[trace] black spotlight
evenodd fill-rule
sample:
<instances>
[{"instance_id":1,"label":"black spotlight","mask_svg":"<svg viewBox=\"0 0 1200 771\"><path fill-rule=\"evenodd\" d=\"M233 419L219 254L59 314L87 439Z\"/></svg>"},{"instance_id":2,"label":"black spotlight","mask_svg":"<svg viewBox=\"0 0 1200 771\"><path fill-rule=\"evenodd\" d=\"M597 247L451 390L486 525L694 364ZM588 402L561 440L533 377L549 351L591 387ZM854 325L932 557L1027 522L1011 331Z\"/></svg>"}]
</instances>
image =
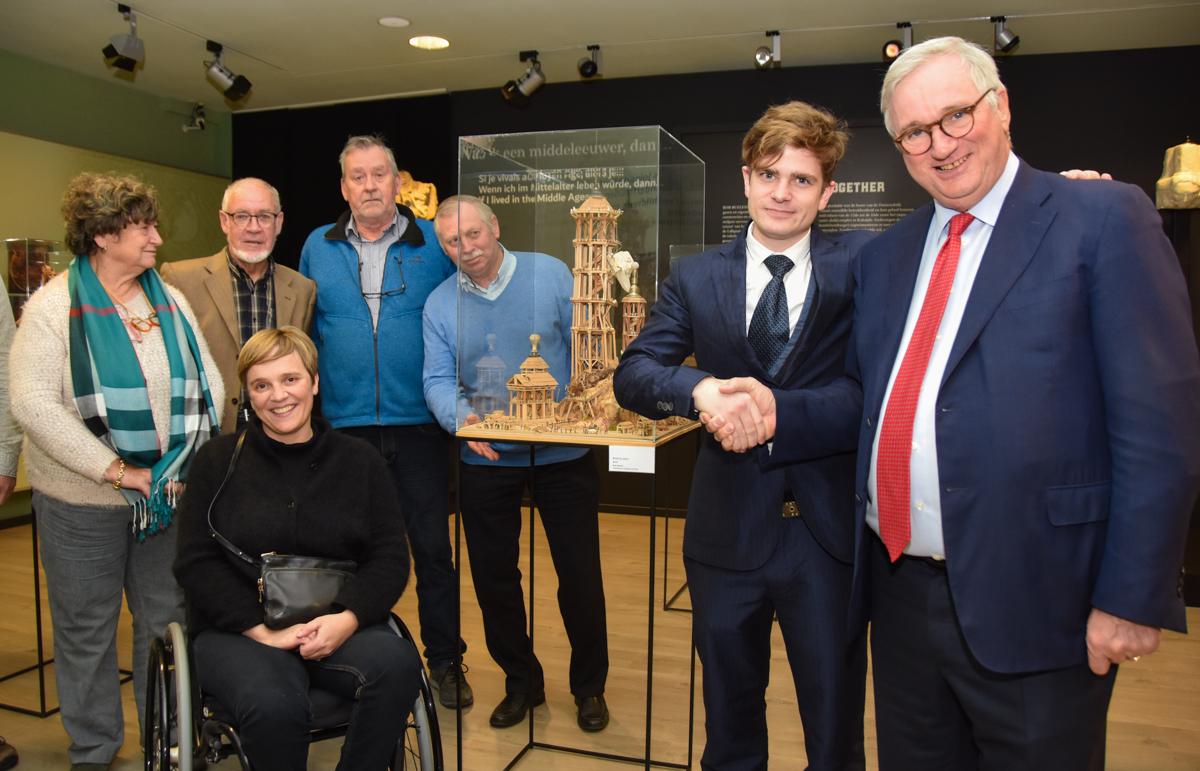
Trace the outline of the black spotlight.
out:
<instances>
[{"instance_id":1,"label":"black spotlight","mask_svg":"<svg viewBox=\"0 0 1200 771\"><path fill-rule=\"evenodd\" d=\"M589 44L586 49L591 53L589 57L581 58L577 64L577 68L580 76L585 79L589 79L599 75L600 65L600 46L597 44Z\"/></svg>"},{"instance_id":2,"label":"black spotlight","mask_svg":"<svg viewBox=\"0 0 1200 771\"><path fill-rule=\"evenodd\" d=\"M133 73L138 66L144 62L145 54L144 42L137 37L136 24L136 17L130 6L118 3L117 9L130 26L130 34L118 34L111 37L109 43L102 48L102 54L109 65L126 72Z\"/></svg>"},{"instance_id":3,"label":"black spotlight","mask_svg":"<svg viewBox=\"0 0 1200 771\"><path fill-rule=\"evenodd\" d=\"M889 62L894 60L905 50L912 46L913 39L912 26L910 22L901 22L896 25L901 33L901 39L887 41L882 48L882 57L885 62Z\"/></svg>"},{"instance_id":4,"label":"black spotlight","mask_svg":"<svg viewBox=\"0 0 1200 771\"><path fill-rule=\"evenodd\" d=\"M1007 26L1006 16L994 16L989 19L994 24L994 52L1007 54L1013 51L1020 43L1020 37L1012 32Z\"/></svg>"},{"instance_id":5,"label":"black spotlight","mask_svg":"<svg viewBox=\"0 0 1200 771\"><path fill-rule=\"evenodd\" d=\"M221 59L223 51L223 45L209 39L206 43L206 49L214 55L214 60L205 62L207 80L228 99L235 102L244 98L252 88L252 84L245 76L236 75L223 64Z\"/></svg>"},{"instance_id":6,"label":"black spotlight","mask_svg":"<svg viewBox=\"0 0 1200 771\"><path fill-rule=\"evenodd\" d=\"M521 62L530 62L528 68L518 79L507 81L500 89L503 97L508 103L518 107L527 106L533 93L537 91L545 82L545 77L542 71L537 50L519 51L519 58Z\"/></svg>"}]
</instances>

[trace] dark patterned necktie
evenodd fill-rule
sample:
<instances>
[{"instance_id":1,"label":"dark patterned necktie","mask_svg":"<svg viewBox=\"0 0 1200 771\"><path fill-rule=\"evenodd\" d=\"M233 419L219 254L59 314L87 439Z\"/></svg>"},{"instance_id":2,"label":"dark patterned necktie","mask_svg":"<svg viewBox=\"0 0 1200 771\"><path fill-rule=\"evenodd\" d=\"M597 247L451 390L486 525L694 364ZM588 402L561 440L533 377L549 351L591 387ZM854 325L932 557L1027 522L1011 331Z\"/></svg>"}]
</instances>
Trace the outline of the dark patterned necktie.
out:
<instances>
[{"instance_id":1,"label":"dark patterned necktie","mask_svg":"<svg viewBox=\"0 0 1200 771\"><path fill-rule=\"evenodd\" d=\"M773 276L763 291L753 314L748 333L748 340L763 367L769 372L789 340L788 305L783 278L794 265L792 260L782 254L772 254L763 262Z\"/></svg>"}]
</instances>

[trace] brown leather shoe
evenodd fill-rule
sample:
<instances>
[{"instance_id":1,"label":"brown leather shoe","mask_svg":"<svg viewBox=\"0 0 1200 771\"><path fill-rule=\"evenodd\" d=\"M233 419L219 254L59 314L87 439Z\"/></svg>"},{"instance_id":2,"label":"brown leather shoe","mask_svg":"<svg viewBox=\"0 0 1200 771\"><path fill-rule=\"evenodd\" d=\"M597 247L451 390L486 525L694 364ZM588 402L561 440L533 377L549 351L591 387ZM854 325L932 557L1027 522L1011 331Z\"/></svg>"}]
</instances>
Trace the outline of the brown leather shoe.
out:
<instances>
[{"instance_id":1,"label":"brown leather shoe","mask_svg":"<svg viewBox=\"0 0 1200 771\"><path fill-rule=\"evenodd\" d=\"M516 725L522 721L527 713L537 706L545 702L544 690L533 693L529 698L525 692L513 693L508 693L492 713L489 720L491 726L497 728L506 728Z\"/></svg>"},{"instance_id":2,"label":"brown leather shoe","mask_svg":"<svg viewBox=\"0 0 1200 771\"><path fill-rule=\"evenodd\" d=\"M597 732L603 730L608 725L610 717L604 696L600 695L585 697L575 697L578 710L577 722L581 729L588 732Z\"/></svg>"}]
</instances>

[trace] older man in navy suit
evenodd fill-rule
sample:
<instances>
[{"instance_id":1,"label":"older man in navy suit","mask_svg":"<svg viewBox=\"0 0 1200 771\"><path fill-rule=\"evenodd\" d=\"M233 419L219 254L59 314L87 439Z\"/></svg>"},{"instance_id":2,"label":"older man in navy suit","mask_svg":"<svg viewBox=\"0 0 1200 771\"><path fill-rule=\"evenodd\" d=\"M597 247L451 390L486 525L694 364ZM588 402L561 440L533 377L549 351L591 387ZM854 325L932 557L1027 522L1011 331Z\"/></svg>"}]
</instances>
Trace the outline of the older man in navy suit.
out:
<instances>
[{"instance_id":1,"label":"older man in navy suit","mask_svg":"<svg viewBox=\"0 0 1200 771\"><path fill-rule=\"evenodd\" d=\"M892 64L883 84L881 110L911 175L934 199L864 248L859 261L848 378L825 388L774 394L743 380L765 424L777 423L772 463L796 461L850 444L858 426L855 608L870 609L880 769L1103 769L1106 716L1117 666L1155 651L1162 628L1185 630L1181 567L1189 515L1200 483L1200 369L1183 276L1149 199L1135 187L1106 182L1079 184L1030 168L1011 152L1009 97L989 54L959 38L939 38L911 48Z\"/></svg>"},{"instance_id":2,"label":"older man in navy suit","mask_svg":"<svg viewBox=\"0 0 1200 771\"><path fill-rule=\"evenodd\" d=\"M756 456L769 451L764 445L747 454L728 453L706 433L696 464L684 537L685 564L693 605L693 633L702 663L707 742L700 765L711 770L766 769L768 756L764 695L769 675L772 617L778 616L796 689L811 769L862 769L865 633L844 623L851 581L854 455L839 452L766 472ZM850 326L853 258L870 234L824 235L812 224L834 190L833 173L848 138L833 116L800 101L770 108L750 130L743 141L743 178L752 222L732 243L676 262L659 289L659 297L641 334L625 353L613 383L620 404L651 417L703 414L737 420L745 431L758 435L765 427L747 394L720 394L721 380L745 375L784 389L823 386L842 374ZM696 367L681 364L694 351Z\"/></svg>"}]
</instances>

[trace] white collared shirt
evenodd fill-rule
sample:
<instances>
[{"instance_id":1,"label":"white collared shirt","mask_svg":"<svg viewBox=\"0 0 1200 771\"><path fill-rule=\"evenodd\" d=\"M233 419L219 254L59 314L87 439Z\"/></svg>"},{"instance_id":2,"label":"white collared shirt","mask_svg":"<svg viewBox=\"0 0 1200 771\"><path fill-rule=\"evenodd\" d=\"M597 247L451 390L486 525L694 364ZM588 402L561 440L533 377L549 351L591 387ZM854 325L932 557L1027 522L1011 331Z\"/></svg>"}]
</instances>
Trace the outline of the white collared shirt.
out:
<instances>
[{"instance_id":1,"label":"white collared shirt","mask_svg":"<svg viewBox=\"0 0 1200 771\"><path fill-rule=\"evenodd\" d=\"M801 315L811 279L811 230L796 242L781 252L770 250L755 238L753 222L748 228L746 240L746 311L745 330L748 335L752 317L763 292L772 277L770 270L765 265L765 260L773 254L782 254L792 260L794 266L783 278L788 305L788 321L789 337L793 333Z\"/></svg>"},{"instance_id":2,"label":"white collared shirt","mask_svg":"<svg viewBox=\"0 0 1200 771\"><path fill-rule=\"evenodd\" d=\"M910 496L911 540L904 553L914 556L946 558L942 526L936 440L936 400L952 348L960 326L977 273L1005 199L1015 178L1020 163L1011 150L1004 171L990 191L967 212L976 217L962 235L960 254L953 283L933 346L921 389L913 425ZM935 203L935 210L929 227L906 323L885 394L872 448L868 482L867 524L878 533L876 470L880 428L886 418L887 403L922 307L936 258L947 238L950 219L960 212Z\"/></svg>"},{"instance_id":3,"label":"white collared shirt","mask_svg":"<svg viewBox=\"0 0 1200 771\"><path fill-rule=\"evenodd\" d=\"M360 264L361 290L364 294L371 315L373 328L377 328L381 298L380 294L386 268L387 253L391 246L399 241L407 227L407 219L400 217L398 210L394 213L391 223L376 240L367 240L361 237L353 216L350 217L345 229L348 240L356 250Z\"/></svg>"},{"instance_id":4,"label":"white collared shirt","mask_svg":"<svg viewBox=\"0 0 1200 771\"><path fill-rule=\"evenodd\" d=\"M458 274L460 288L464 291L473 293L491 302L500 297L515 272L517 259L514 255L501 245L503 252L502 262L495 277L487 287L482 287L460 269Z\"/></svg>"}]
</instances>

